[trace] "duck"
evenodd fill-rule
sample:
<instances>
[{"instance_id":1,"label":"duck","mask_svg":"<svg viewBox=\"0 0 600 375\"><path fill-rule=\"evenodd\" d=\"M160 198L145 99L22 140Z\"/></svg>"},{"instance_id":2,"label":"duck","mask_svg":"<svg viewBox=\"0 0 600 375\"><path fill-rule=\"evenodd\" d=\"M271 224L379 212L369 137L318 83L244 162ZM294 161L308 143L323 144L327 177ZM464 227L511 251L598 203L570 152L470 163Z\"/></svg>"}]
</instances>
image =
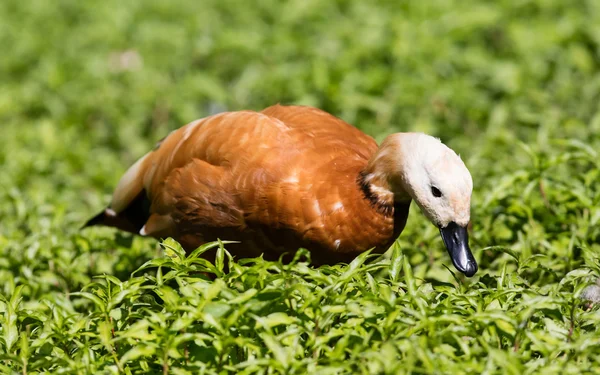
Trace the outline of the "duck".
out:
<instances>
[{"instance_id":1,"label":"duck","mask_svg":"<svg viewBox=\"0 0 600 375\"><path fill-rule=\"evenodd\" d=\"M109 205L86 223L84 227L102 225L139 235L158 239L172 237L189 253L203 244L220 239L237 241L227 245L228 251L236 258L262 257L273 260L284 259L300 248L308 249L314 266L348 263L368 249L379 255L391 246L405 228L411 203L415 202L426 218L438 228L454 267L468 278L479 269L469 246L467 226L470 221L470 203L473 187L471 174L458 154L435 137L418 132L402 132L389 135L379 145L373 138L337 117L317 108L306 106L286 106L277 104L260 111L243 110L219 113L192 122L170 133L130 167L119 180Z\"/></svg>"}]
</instances>

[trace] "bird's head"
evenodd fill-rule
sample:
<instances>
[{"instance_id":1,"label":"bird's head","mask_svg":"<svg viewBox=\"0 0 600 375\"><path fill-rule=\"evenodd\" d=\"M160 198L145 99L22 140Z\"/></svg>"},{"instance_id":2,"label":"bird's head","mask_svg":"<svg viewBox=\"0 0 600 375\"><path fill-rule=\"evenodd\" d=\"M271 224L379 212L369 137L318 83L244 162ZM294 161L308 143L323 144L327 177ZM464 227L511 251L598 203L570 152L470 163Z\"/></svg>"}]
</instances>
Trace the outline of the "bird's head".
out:
<instances>
[{"instance_id":1,"label":"bird's head","mask_svg":"<svg viewBox=\"0 0 600 375\"><path fill-rule=\"evenodd\" d=\"M370 163L371 170L382 172L396 201L408 200L412 199L416 202L425 216L440 229L441 236L456 268L467 276L473 276L477 270L477 265L468 244L467 226L470 220L470 201L473 188L472 178L466 166L457 154L438 139L421 133L396 133L387 137Z\"/></svg>"}]
</instances>

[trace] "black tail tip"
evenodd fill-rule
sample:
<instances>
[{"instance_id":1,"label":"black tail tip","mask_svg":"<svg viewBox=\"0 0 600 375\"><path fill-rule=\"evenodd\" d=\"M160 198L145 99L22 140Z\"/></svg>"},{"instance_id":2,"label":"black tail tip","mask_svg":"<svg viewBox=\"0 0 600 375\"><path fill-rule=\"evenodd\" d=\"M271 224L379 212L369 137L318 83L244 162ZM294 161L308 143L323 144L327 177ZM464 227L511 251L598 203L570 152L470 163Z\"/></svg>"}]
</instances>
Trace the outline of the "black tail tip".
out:
<instances>
[{"instance_id":1,"label":"black tail tip","mask_svg":"<svg viewBox=\"0 0 600 375\"><path fill-rule=\"evenodd\" d=\"M80 228L80 230L84 229L91 226L101 225L105 222L106 211L104 210L90 219L83 225Z\"/></svg>"}]
</instances>

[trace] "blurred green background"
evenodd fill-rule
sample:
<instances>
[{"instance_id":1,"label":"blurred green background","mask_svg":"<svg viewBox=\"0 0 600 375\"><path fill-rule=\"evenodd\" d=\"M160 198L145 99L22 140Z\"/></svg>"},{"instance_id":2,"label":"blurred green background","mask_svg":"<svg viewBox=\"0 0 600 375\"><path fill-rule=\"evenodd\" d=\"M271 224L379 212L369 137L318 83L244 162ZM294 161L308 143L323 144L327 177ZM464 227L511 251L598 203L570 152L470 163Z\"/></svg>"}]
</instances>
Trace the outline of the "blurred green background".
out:
<instances>
[{"instance_id":1,"label":"blurred green background","mask_svg":"<svg viewBox=\"0 0 600 375\"><path fill-rule=\"evenodd\" d=\"M379 140L390 132L416 130L437 136L461 154L474 178L472 246L480 263L480 275L497 276L504 268L518 273L527 287L558 284L565 274L581 266L598 271L599 240L600 52L600 2L592 0L499 0L354 1L276 0L135 1L3 0L0 7L0 293L9 297L17 285L27 285L23 295L28 307L44 309L42 299L61 301L67 292L78 290L96 274L107 273L125 280L137 266L161 253L155 241L135 238L102 228L79 232L79 226L109 202L112 190L125 169L170 131L200 117L227 110L260 109L275 103L314 105L344 119ZM399 241L418 277L453 281L444 264L450 265L437 232L414 207L406 230Z\"/></svg>"}]
</instances>

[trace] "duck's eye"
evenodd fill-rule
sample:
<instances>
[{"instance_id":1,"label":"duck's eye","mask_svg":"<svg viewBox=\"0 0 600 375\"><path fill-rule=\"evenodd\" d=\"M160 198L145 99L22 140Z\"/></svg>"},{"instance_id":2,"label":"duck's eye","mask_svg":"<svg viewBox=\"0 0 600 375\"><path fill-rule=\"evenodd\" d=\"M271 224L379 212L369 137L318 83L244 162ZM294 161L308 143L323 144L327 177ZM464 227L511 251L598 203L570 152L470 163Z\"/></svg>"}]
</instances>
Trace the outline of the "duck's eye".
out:
<instances>
[{"instance_id":1,"label":"duck's eye","mask_svg":"<svg viewBox=\"0 0 600 375\"><path fill-rule=\"evenodd\" d=\"M442 192L436 187L435 186L431 186L431 191L434 197L438 198L442 196Z\"/></svg>"}]
</instances>

